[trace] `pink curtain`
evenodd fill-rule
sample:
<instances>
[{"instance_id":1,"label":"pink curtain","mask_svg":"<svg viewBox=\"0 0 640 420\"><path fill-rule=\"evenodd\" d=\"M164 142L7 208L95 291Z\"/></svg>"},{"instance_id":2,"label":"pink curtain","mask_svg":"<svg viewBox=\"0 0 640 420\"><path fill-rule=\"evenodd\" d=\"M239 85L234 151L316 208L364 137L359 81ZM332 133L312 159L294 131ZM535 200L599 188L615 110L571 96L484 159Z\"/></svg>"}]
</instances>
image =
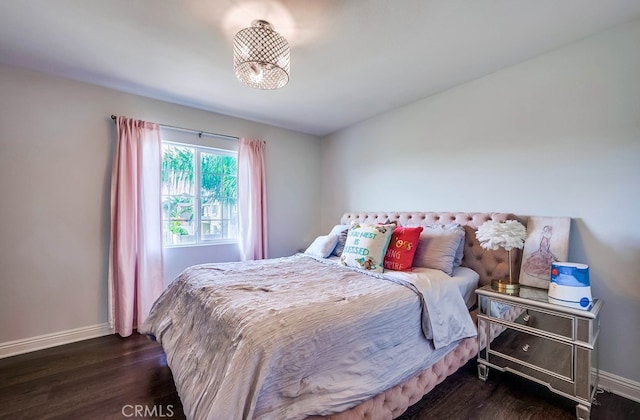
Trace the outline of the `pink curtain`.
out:
<instances>
[{"instance_id":1,"label":"pink curtain","mask_svg":"<svg viewBox=\"0 0 640 420\"><path fill-rule=\"evenodd\" d=\"M152 305L163 290L161 187L161 144L159 126L153 123L117 117L117 141L112 171L111 194L111 235L109 267L109 320L113 331L124 337L131 335L133 330L143 323L148 315Z\"/></svg>"},{"instance_id":2,"label":"pink curtain","mask_svg":"<svg viewBox=\"0 0 640 420\"><path fill-rule=\"evenodd\" d=\"M238 159L238 209L241 258L244 260L267 259L267 228L265 170L265 142L257 140L242 138L239 140Z\"/></svg>"}]
</instances>

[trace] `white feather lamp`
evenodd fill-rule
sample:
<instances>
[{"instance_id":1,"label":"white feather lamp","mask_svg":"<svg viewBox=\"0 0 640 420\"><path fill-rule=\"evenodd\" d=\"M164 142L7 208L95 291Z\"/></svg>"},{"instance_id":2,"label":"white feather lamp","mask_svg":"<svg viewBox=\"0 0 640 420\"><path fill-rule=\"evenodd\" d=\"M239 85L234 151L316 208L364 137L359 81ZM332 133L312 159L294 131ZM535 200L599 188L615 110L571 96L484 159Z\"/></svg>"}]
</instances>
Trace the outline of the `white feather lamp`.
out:
<instances>
[{"instance_id":1,"label":"white feather lamp","mask_svg":"<svg viewBox=\"0 0 640 420\"><path fill-rule=\"evenodd\" d=\"M524 242L526 234L526 227L516 220L509 220L502 222L490 220L483 223L476 231L476 237L482 247L486 249L497 250L501 247L508 251L509 279L500 279L492 280L492 288L505 293L517 293L519 290L519 284L513 281L512 272L511 250L514 248L520 249L524 247Z\"/></svg>"}]
</instances>

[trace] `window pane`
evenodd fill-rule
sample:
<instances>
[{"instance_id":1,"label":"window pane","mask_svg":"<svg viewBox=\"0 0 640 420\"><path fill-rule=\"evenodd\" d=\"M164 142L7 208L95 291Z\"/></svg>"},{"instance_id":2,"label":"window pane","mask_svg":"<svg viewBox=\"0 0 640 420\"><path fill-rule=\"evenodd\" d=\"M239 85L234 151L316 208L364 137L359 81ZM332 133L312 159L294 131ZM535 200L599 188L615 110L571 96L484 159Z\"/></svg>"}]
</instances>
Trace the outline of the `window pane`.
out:
<instances>
[{"instance_id":1,"label":"window pane","mask_svg":"<svg viewBox=\"0 0 640 420\"><path fill-rule=\"evenodd\" d=\"M209 241L223 238L220 225L221 213L221 207L219 202L215 200L214 195L202 196L201 215L201 237L203 241Z\"/></svg>"},{"instance_id":2,"label":"window pane","mask_svg":"<svg viewBox=\"0 0 640 420\"><path fill-rule=\"evenodd\" d=\"M223 192L222 197L235 200L237 197L237 179L236 172L232 174L225 174L223 181Z\"/></svg>"},{"instance_id":3,"label":"window pane","mask_svg":"<svg viewBox=\"0 0 640 420\"><path fill-rule=\"evenodd\" d=\"M237 193L236 166L236 157L206 152L201 152L201 196L202 200L201 213L201 237L203 241L233 239L237 238L237 212L235 205ZM233 209L229 206L233 202Z\"/></svg>"},{"instance_id":4,"label":"window pane","mask_svg":"<svg viewBox=\"0 0 640 420\"><path fill-rule=\"evenodd\" d=\"M178 195L185 194L191 196L195 195L194 182L194 154L195 150L193 148L163 144L162 179L162 193L166 195Z\"/></svg>"},{"instance_id":5,"label":"window pane","mask_svg":"<svg viewBox=\"0 0 640 420\"><path fill-rule=\"evenodd\" d=\"M195 148L168 144L163 144L162 175L163 244L170 245L192 244L197 242L194 230L195 187L194 170L194 164Z\"/></svg>"},{"instance_id":6,"label":"window pane","mask_svg":"<svg viewBox=\"0 0 640 420\"><path fill-rule=\"evenodd\" d=\"M165 245L170 245L191 244L195 243L195 237L193 217L194 217L194 198L186 195L163 195L163 240Z\"/></svg>"},{"instance_id":7,"label":"window pane","mask_svg":"<svg viewBox=\"0 0 640 420\"><path fill-rule=\"evenodd\" d=\"M206 195L219 196L221 191L220 188L222 184L222 179L224 172L223 156L217 155L216 154L203 152L201 155L201 193L204 197Z\"/></svg>"},{"instance_id":8,"label":"window pane","mask_svg":"<svg viewBox=\"0 0 640 420\"><path fill-rule=\"evenodd\" d=\"M213 197L203 198L201 223L202 235L202 241L232 239L236 238L238 234L237 219L237 208L235 199L215 200Z\"/></svg>"},{"instance_id":9,"label":"window pane","mask_svg":"<svg viewBox=\"0 0 640 420\"><path fill-rule=\"evenodd\" d=\"M236 176L237 170L236 161L236 157L232 156L218 155L214 153L201 152L201 195L212 195L218 197L237 197L237 185Z\"/></svg>"}]
</instances>

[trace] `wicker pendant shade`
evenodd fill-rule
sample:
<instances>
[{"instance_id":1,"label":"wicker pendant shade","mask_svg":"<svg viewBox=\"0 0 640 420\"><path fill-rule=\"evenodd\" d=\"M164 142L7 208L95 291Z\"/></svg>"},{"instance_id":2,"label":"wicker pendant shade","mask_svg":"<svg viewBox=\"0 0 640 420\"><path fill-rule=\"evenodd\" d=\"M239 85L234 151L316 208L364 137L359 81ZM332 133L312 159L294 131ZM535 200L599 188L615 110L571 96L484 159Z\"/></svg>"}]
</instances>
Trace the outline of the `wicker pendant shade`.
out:
<instances>
[{"instance_id":1,"label":"wicker pendant shade","mask_svg":"<svg viewBox=\"0 0 640 420\"><path fill-rule=\"evenodd\" d=\"M260 89L277 89L286 85L289 81L290 61L290 49L287 40L274 30L273 26L269 22L262 20L254 20L251 27L243 29L235 35L233 52L234 70L237 78L243 83L249 86Z\"/></svg>"}]
</instances>

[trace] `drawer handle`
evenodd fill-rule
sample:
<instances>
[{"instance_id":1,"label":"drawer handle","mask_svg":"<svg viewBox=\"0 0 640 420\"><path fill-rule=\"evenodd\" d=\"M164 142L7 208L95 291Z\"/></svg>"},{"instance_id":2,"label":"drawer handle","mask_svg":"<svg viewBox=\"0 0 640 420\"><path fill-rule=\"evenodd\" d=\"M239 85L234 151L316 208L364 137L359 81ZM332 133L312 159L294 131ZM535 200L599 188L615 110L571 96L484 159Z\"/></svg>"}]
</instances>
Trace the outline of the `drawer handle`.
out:
<instances>
[{"instance_id":1,"label":"drawer handle","mask_svg":"<svg viewBox=\"0 0 640 420\"><path fill-rule=\"evenodd\" d=\"M530 320L530 316L531 315L527 314L523 317L523 321L526 322L528 322Z\"/></svg>"},{"instance_id":2,"label":"drawer handle","mask_svg":"<svg viewBox=\"0 0 640 420\"><path fill-rule=\"evenodd\" d=\"M529 350L530 346L529 344L525 344L522 348L523 351L526 352Z\"/></svg>"}]
</instances>

